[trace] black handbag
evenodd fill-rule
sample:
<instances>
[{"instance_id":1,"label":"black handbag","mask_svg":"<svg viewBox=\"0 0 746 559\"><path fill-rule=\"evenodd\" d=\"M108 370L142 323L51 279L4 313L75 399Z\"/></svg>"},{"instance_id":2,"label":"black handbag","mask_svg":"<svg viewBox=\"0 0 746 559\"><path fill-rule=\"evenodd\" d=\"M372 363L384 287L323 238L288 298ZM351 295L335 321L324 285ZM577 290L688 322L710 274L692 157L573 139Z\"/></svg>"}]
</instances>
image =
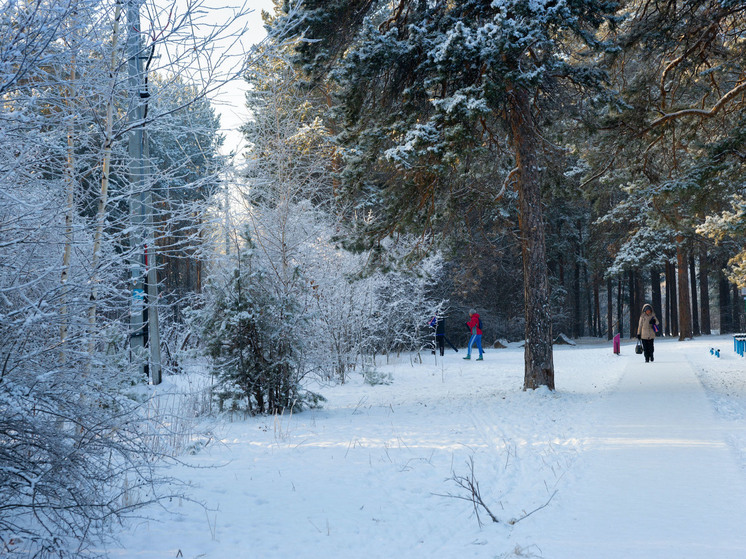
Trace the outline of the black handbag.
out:
<instances>
[{"instance_id":1,"label":"black handbag","mask_svg":"<svg viewBox=\"0 0 746 559\"><path fill-rule=\"evenodd\" d=\"M635 349L635 353L638 354L642 354L643 352L643 348L640 340L638 340Z\"/></svg>"}]
</instances>

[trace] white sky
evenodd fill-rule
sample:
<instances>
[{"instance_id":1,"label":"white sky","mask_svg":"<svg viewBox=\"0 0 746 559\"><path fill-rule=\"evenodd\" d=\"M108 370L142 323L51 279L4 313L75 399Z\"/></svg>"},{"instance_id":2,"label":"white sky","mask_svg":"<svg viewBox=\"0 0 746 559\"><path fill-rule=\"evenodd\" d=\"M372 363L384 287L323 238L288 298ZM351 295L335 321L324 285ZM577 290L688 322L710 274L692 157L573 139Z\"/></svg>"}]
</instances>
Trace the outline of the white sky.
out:
<instances>
[{"instance_id":1,"label":"white sky","mask_svg":"<svg viewBox=\"0 0 746 559\"><path fill-rule=\"evenodd\" d=\"M248 118L248 111L245 105L245 93L247 89L246 81L239 79L225 85L212 101L221 116L221 130L226 137L223 150L227 154L231 152L241 154L241 147L244 143L238 128L245 123ZM272 0L248 0L247 5L254 10L249 16L249 36L244 44L249 45L261 41L266 35L261 17L262 10L271 12L274 7ZM221 6L225 5L225 0L209 0L210 4Z\"/></svg>"},{"instance_id":2,"label":"white sky","mask_svg":"<svg viewBox=\"0 0 746 559\"><path fill-rule=\"evenodd\" d=\"M195 77L200 75L205 68L214 66L220 56L225 56L224 61L217 70L216 76L234 71L238 60L242 60L252 45L261 41L266 35L261 17L262 10L272 12L274 8L273 0L155 0L156 5L162 10L157 17L164 22L183 16L187 11L187 5L192 6L192 19L196 25L195 36L205 36L210 33L211 27L224 25L232 19L234 13L251 12L231 24L227 32L222 32L222 37L248 27L248 31L228 47L228 40L214 44L215 51L211 53L206 51L200 54L199 67L190 68L187 73L193 69ZM223 154L241 153L244 143L238 128L248 120L248 111L245 106L245 93L248 85L242 78L238 78L221 86L211 97L212 104L220 115L221 131L225 137ZM149 18L148 14L141 12L141 18ZM143 21L143 27L148 25ZM210 61L206 62L208 56Z\"/></svg>"}]
</instances>

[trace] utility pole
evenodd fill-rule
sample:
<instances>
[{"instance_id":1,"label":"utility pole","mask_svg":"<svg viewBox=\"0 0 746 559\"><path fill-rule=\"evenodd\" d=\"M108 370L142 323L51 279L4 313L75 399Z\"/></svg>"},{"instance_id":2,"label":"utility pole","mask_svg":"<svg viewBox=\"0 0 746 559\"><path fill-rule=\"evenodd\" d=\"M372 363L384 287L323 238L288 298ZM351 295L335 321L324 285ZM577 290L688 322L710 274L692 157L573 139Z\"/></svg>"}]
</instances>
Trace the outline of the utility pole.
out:
<instances>
[{"instance_id":1,"label":"utility pole","mask_svg":"<svg viewBox=\"0 0 746 559\"><path fill-rule=\"evenodd\" d=\"M154 209L152 197L152 180L145 194L144 202L141 206L146 213L146 228L147 234L144 247L144 255L146 271L147 317L149 339L148 341L150 352L150 376L154 385L161 384L161 362L158 307L157 251L155 239L154 216ZM144 170L150 175L150 163L149 144L144 133Z\"/></svg>"},{"instance_id":2,"label":"utility pole","mask_svg":"<svg viewBox=\"0 0 746 559\"><path fill-rule=\"evenodd\" d=\"M157 268L153 226L152 190L148 184L149 166L149 151L144 122L149 95L143 70L143 54L139 11L141 0L127 0L127 51L130 101L128 114L129 134L130 180L132 190L130 196L130 216L131 220L130 243L131 256L130 263L132 290L130 318L130 338L131 360L137 363L142 377L149 376L153 384L161 384L161 372L160 346L157 311Z\"/></svg>"}]
</instances>

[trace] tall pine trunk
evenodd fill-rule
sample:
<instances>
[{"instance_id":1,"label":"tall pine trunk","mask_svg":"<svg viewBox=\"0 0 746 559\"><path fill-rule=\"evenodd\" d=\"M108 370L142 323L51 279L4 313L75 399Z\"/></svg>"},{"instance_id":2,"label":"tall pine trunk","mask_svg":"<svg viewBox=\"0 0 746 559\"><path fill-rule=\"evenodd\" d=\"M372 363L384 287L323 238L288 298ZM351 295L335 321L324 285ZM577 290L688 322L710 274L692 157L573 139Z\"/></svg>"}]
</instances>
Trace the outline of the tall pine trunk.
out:
<instances>
[{"instance_id":1,"label":"tall pine trunk","mask_svg":"<svg viewBox=\"0 0 746 559\"><path fill-rule=\"evenodd\" d=\"M636 326L637 324L635 320L635 293L634 286L633 273L631 270L627 272L628 302L628 310L630 317L629 329L630 337L631 338L635 337L636 333Z\"/></svg>"},{"instance_id":2,"label":"tall pine trunk","mask_svg":"<svg viewBox=\"0 0 746 559\"><path fill-rule=\"evenodd\" d=\"M651 269L651 303L657 317L662 317L662 298L660 278L660 271L656 266Z\"/></svg>"},{"instance_id":3,"label":"tall pine trunk","mask_svg":"<svg viewBox=\"0 0 746 559\"><path fill-rule=\"evenodd\" d=\"M732 318L730 298L730 288L729 283L722 269L724 269L727 265L727 261L722 267L718 275L719 291L719 307L720 329L720 334L732 333Z\"/></svg>"},{"instance_id":4,"label":"tall pine trunk","mask_svg":"<svg viewBox=\"0 0 746 559\"><path fill-rule=\"evenodd\" d=\"M595 272L592 276L592 289L593 301L592 324L592 335L595 337L602 337L600 302L600 281Z\"/></svg>"},{"instance_id":5,"label":"tall pine trunk","mask_svg":"<svg viewBox=\"0 0 746 559\"><path fill-rule=\"evenodd\" d=\"M691 313L690 309L689 278L687 260L684 245L684 239L682 235L677 235L677 253L678 275L678 294L679 310L678 314L679 318L679 340L682 341L688 338L692 338Z\"/></svg>"},{"instance_id":6,"label":"tall pine trunk","mask_svg":"<svg viewBox=\"0 0 746 559\"><path fill-rule=\"evenodd\" d=\"M643 304L648 303L646 299L646 294L645 283L643 280L643 273L639 270L635 270L635 281L637 308L637 313L635 316L635 324L639 324L639 316L642 311Z\"/></svg>"},{"instance_id":7,"label":"tall pine trunk","mask_svg":"<svg viewBox=\"0 0 746 559\"><path fill-rule=\"evenodd\" d=\"M551 320L549 310L549 294L544 225L539 176L540 171L536 156L538 150L536 134L531 119L531 108L528 93L520 87L510 88L509 95L511 104L508 116L518 172L519 218L523 263L525 314L526 330L524 390L546 386L551 390L555 389L554 375Z\"/></svg>"},{"instance_id":8,"label":"tall pine trunk","mask_svg":"<svg viewBox=\"0 0 746 559\"><path fill-rule=\"evenodd\" d=\"M623 283L623 278L620 276L617 280L617 318L618 332L622 337L624 329L624 323L623 298L624 294Z\"/></svg>"},{"instance_id":9,"label":"tall pine trunk","mask_svg":"<svg viewBox=\"0 0 746 559\"><path fill-rule=\"evenodd\" d=\"M582 329L581 294L581 280L579 255L576 255L576 261L574 265L573 288L573 338L577 339L582 336Z\"/></svg>"},{"instance_id":10,"label":"tall pine trunk","mask_svg":"<svg viewBox=\"0 0 746 559\"><path fill-rule=\"evenodd\" d=\"M700 297L701 319L701 333L707 335L711 334L711 321L709 295L709 283L708 279L709 269L706 245L703 242L700 246L699 258L700 280Z\"/></svg>"},{"instance_id":11,"label":"tall pine trunk","mask_svg":"<svg viewBox=\"0 0 746 559\"><path fill-rule=\"evenodd\" d=\"M638 320L640 315L643 303L643 291L641 285L638 270L631 270L628 272L629 276L629 302L630 324L630 338L635 338L637 333Z\"/></svg>"},{"instance_id":12,"label":"tall pine trunk","mask_svg":"<svg viewBox=\"0 0 746 559\"><path fill-rule=\"evenodd\" d=\"M666 287L665 294L665 299L664 332L666 336L671 336L671 295L670 282L669 265L670 264L666 263L664 269L665 283Z\"/></svg>"},{"instance_id":13,"label":"tall pine trunk","mask_svg":"<svg viewBox=\"0 0 746 559\"><path fill-rule=\"evenodd\" d=\"M678 305L677 300L676 269L675 265L667 261L666 266L666 285L668 309L667 309L670 325L670 335L677 336L679 332Z\"/></svg>"},{"instance_id":14,"label":"tall pine trunk","mask_svg":"<svg viewBox=\"0 0 746 559\"><path fill-rule=\"evenodd\" d=\"M692 331L693 335L700 335L699 314L697 291L696 270L694 254L690 252L689 259L689 275L691 290L692 323Z\"/></svg>"},{"instance_id":15,"label":"tall pine trunk","mask_svg":"<svg viewBox=\"0 0 746 559\"><path fill-rule=\"evenodd\" d=\"M607 339L610 340L614 337L613 328L613 282L610 276L607 280L606 291L607 289Z\"/></svg>"},{"instance_id":16,"label":"tall pine trunk","mask_svg":"<svg viewBox=\"0 0 746 559\"><path fill-rule=\"evenodd\" d=\"M738 333L742 332L741 319L742 297L737 286L731 283L733 296L732 299L732 328L734 333Z\"/></svg>"}]
</instances>

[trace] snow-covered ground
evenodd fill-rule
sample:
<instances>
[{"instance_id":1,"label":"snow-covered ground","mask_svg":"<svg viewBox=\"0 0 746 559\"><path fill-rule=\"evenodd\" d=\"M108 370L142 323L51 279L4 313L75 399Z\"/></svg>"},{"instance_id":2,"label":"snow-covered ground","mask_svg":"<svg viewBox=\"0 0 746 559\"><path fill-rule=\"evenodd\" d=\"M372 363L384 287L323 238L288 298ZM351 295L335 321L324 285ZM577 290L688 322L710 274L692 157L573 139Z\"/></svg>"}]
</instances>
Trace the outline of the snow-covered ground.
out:
<instances>
[{"instance_id":1,"label":"snow-covered ground","mask_svg":"<svg viewBox=\"0 0 746 559\"><path fill-rule=\"evenodd\" d=\"M407 357L379 368L390 377L390 384L369 386L356 374L344 386L314 387L328 398L323 408L275 418L253 418L219 424L219 440L168 471L189 484L191 495L205 507L184 500L150 511L153 518L123 527L120 548L111 549L111 557L154 558L465 558L543 557L549 559L746 558L746 361L734 353L731 338L715 336L685 342L657 339L655 363L646 364L629 343L623 344L621 357L613 355L610 343L590 342L555 348L556 391L522 392L523 352L519 347L487 351L484 362L463 361L464 351L448 351L443 359L427 354L420 365ZM472 504L472 493L477 492L484 506ZM710 355L710 348L720 348L721 358Z\"/></svg>"}]
</instances>

